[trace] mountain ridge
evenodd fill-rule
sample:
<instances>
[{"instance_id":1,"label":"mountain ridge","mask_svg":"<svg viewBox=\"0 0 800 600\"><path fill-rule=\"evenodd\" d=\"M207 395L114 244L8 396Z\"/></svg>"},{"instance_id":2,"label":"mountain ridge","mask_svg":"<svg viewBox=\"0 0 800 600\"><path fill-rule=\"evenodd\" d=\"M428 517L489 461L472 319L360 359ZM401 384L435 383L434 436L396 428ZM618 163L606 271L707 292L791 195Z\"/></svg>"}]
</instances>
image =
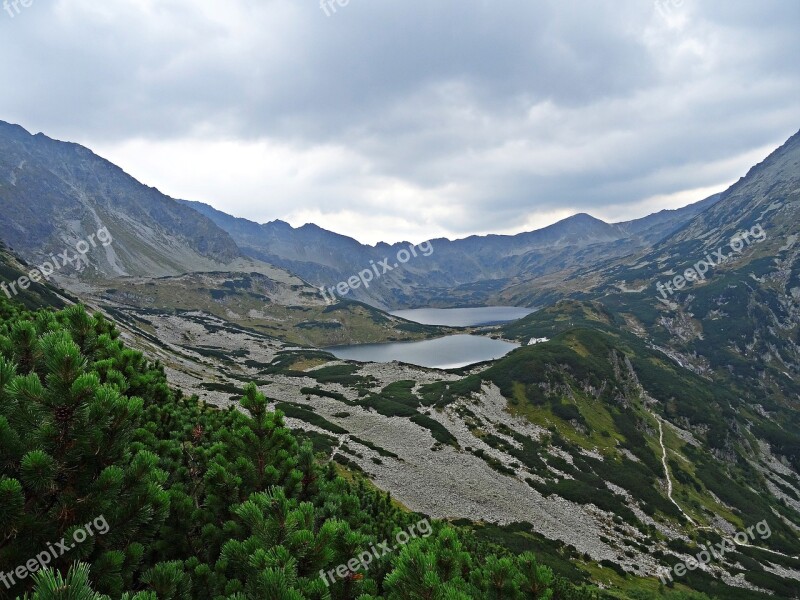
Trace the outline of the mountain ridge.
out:
<instances>
[{"instance_id":1,"label":"mountain ridge","mask_svg":"<svg viewBox=\"0 0 800 600\"><path fill-rule=\"evenodd\" d=\"M405 265L402 274L394 273L382 279L379 286L354 292L354 298L385 308L401 308L417 305L443 306L483 304L524 270L547 274L571 264L590 264L608 256L622 256L631 251L628 246L644 247L666 235L718 200L718 194L697 203L671 211L664 211L630 222L610 224L585 213L579 213L541 229L514 235L492 234L455 239L437 238L430 240L435 252L422 263L413 262ZM180 200L202 213L231 235L245 254L290 270L316 286L331 286L343 281L372 261L377 262L402 248L407 242L389 244L384 242L371 246L311 223L296 228L283 221L275 220L263 224L230 215L201 202ZM454 288L457 293L447 293Z\"/></svg>"},{"instance_id":2,"label":"mountain ridge","mask_svg":"<svg viewBox=\"0 0 800 600\"><path fill-rule=\"evenodd\" d=\"M125 340L142 349L184 390L222 408L241 407L242 386L252 381L287 418L287 424L314 443L318 461L351 475L360 472L406 507L469 527L478 541L499 540L508 551L532 550L576 581L589 581L603 588L602 600L658 598L658 575L700 553L701 547L763 522L770 528L770 542L737 547L724 559L675 580L676 595L690 589L728 600L795 598L800 569L796 531L800 530L800 383L800 245L795 234L800 196L800 148L793 143L726 191L676 215L659 213L627 227L660 239L656 243L584 214L531 236L543 249L563 239L575 244L514 255L505 238L475 238L452 246L433 240L434 254L410 262L398 280L413 274L421 286L435 281L437 288L408 288L407 302L427 296L443 302L471 299L470 285L486 297L500 290L526 291L527 275L552 278L554 302L519 322L475 332L518 341L523 345L497 361L444 372L408 365L343 362L318 349L325 339L349 342L423 338L449 332L392 318L369 305L347 300L327 305L312 286L276 266L270 276L226 270L155 277L110 277L80 299L118 323ZM676 276L730 236L757 224L770 234L694 285L659 300L655 282ZM272 221L273 251L289 252L312 268L313 249L287 223ZM448 284L493 271L501 241L507 273L487 282ZM347 269L370 257L354 239L348 243ZM257 242L264 234L260 225L228 216L228 225L251 231ZM26 267L0 251L0 266L16 277ZM310 224L300 234L325 238L329 232ZM336 277L339 263L332 259L326 276ZM0 350L13 353L13 342L0 339ZM398 246L373 247L378 256ZM86 322L72 310L74 328Z\"/></svg>"},{"instance_id":3,"label":"mountain ridge","mask_svg":"<svg viewBox=\"0 0 800 600\"><path fill-rule=\"evenodd\" d=\"M242 257L234 241L207 218L165 196L155 188L140 183L117 166L78 144L58 141L41 134L32 135L20 126L0 122L0 209L6 217L0 225L0 237L29 261L46 260L50 254L73 246L105 226L115 241L104 253L88 253L86 259L94 275L111 277L141 274L168 275L196 269L217 268Z\"/></svg>"}]
</instances>

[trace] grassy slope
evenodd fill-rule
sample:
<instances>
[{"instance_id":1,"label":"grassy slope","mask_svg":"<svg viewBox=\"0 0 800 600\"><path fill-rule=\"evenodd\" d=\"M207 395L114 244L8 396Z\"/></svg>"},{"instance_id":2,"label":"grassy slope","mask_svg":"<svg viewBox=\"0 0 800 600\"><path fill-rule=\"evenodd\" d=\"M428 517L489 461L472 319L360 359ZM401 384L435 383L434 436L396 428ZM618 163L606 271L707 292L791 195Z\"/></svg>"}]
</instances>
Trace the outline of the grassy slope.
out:
<instances>
[{"instance_id":1,"label":"grassy slope","mask_svg":"<svg viewBox=\"0 0 800 600\"><path fill-rule=\"evenodd\" d=\"M522 348L494 365L480 376L497 384L509 400L511 410L554 432L583 468L569 474L583 483L568 487L554 482L553 487L574 497L591 493L593 486L609 480L629 490L634 497L652 501L656 517L682 522L653 492L664 499L664 487L651 478L649 486L632 489L625 473L634 467L617 452L624 447L642 461L636 466L644 477L651 475L663 480L663 471L658 468L661 454L654 414L690 430L701 446L690 445L670 427L665 427L665 440L676 502L698 523L706 526L718 514L740 530L766 518L773 532L768 548L796 556L800 550L796 533L785 521L800 525L800 516L769 493L764 475L752 466L759 461L754 437L743 425L748 422L756 432L777 425L751 408L733 385L722 385L681 368L670 359L620 327L626 315L616 318L600 303L565 302L503 328L506 335L523 341L535 337L551 337L548 343ZM746 577L779 592L788 584L777 577L747 570ZM630 393L636 384L621 366L627 356L645 395L633 402ZM600 451L608 464L578 458L580 449ZM693 586L712 592L711 583L696 575ZM686 532L700 540L704 539L695 527L686 527ZM796 487L799 479L789 477L787 481ZM587 468L597 479L584 476ZM641 402L649 396L656 402Z\"/></svg>"},{"instance_id":2,"label":"grassy slope","mask_svg":"<svg viewBox=\"0 0 800 600\"><path fill-rule=\"evenodd\" d=\"M362 303L347 301L328 306L314 288L303 284L289 285L256 273L203 273L148 280L121 279L113 281L101 295L101 299L144 309L170 313L174 311L203 311L228 321L289 343L319 347L353 343L364 343L420 339L443 333L446 329L421 325L397 318Z\"/></svg>"}]
</instances>

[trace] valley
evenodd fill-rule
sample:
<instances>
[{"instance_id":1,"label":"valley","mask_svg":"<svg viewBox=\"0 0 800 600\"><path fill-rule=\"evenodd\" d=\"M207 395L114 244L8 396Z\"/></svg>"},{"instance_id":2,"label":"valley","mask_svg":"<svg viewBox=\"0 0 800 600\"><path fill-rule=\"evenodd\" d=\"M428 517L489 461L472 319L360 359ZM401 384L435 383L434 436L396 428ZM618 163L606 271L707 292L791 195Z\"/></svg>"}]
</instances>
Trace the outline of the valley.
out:
<instances>
[{"instance_id":1,"label":"valley","mask_svg":"<svg viewBox=\"0 0 800 600\"><path fill-rule=\"evenodd\" d=\"M284 1L2 0L0 93L0 600L800 600L800 86L800 3L783 0L662 0L499 2L321 0L321 4Z\"/></svg>"},{"instance_id":2,"label":"valley","mask_svg":"<svg viewBox=\"0 0 800 600\"><path fill-rule=\"evenodd\" d=\"M608 591L608 598L627 599L658 592L660 575L697 554L702 546L763 522L770 526L771 538L737 546L734 553L672 582L675 588L734 599L789 598L800 583L800 438L797 433L800 364L797 221L800 198L800 134L726 192L681 211L614 226L581 215L543 230L519 236L432 242L436 251L350 299L330 304L318 290L393 248L360 246L315 226L295 230L283 224L256 225L146 190L97 157L46 139L29 140L13 127L5 140L6 164L20 164L14 152L24 152L76 217L49 231L19 213L3 223L0 236L14 243L0 253L3 278L12 280L45 255L18 231L40 228L48 249L71 245L98 216L113 235L114 260L105 253L87 254L88 268L79 273L62 272L25 290L17 299L27 307L61 307L80 302L116 325L125 344L144 353L179 393L223 410L240 410L250 382L299 437L310 442L319 463L390 494L399 507L450 523L483 542L535 553L561 576ZM682 272L739 231L760 224L766 237L663 303L655 284ZM26 175L16 170L14 184L0 187L3 210L40 197L18 185ZM92 191L105 176L122 186L131 205ZM81 168L63 169L73 152ZM470 256L455 267L456 256Z\"/></svg>"}]
</instances>

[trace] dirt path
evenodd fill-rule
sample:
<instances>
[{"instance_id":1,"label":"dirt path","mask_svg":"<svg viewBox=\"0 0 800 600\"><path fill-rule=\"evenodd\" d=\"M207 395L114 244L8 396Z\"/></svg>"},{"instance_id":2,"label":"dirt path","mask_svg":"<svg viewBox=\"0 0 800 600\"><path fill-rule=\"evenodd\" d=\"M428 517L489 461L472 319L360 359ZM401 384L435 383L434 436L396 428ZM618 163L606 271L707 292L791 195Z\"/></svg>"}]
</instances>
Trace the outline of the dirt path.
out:
<instances>
[{"instance_id":1,"label":"dirt path","mask_svg":"<svg viewBox=\"0 0 800 600\"><path fill-rule=\"evenodd\" d=\"M653 413L651 413L658 423L659 429L659 442L662 452L662 462L667 483L667 494L669 499L678 509L692 525L698 526L697 524L682 508L673 498L673 486L668 467L667 458L667 451L663 440L664 436L662 420L658 416Z\"/></svg>"},{"instance_id":2,"label":"dirt path","mask_svg":"<svg viewBox=\"0 0 800 600\"><path fill-rule=\"evenodd\" d=\"M743 547L752 548L766 552L772 554L795 560L800 559L800 556L793 556L787 555L778 551L771 550L760 546L754 546L750 544L742 543L737 542L736 540L732 538L732 542L737 546Z\"/></svg>"}]
</instances>

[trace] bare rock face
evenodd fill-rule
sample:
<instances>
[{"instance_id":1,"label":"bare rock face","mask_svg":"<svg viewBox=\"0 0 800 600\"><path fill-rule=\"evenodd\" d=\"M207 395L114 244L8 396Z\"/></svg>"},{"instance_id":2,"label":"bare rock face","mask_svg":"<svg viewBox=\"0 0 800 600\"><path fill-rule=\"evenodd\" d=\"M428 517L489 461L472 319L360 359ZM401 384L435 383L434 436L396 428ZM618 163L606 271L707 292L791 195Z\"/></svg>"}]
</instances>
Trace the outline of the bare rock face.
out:
<instances>
[{"instance_id":1,"label":"bare rock face","mask_svg":"<svg viewBox=\"0 0 800 600\"><path fill-rule=\"evenodd\" d=\"M32 135L20 127L0 122L0 214L0 238L32 264L40 264L65 251L74 257L76 246L82 241L90 245L79 270L84 278L135 275L161 276L201 270L219 269L242 255L231 237L206 217L152 188L140 183L112 164L79 145L57 141L40 134ZM63 273L79 271L73 262L63 269ZM108 239L114 240L108 244L96 242Z\"/></svg>"}]
</instances>

